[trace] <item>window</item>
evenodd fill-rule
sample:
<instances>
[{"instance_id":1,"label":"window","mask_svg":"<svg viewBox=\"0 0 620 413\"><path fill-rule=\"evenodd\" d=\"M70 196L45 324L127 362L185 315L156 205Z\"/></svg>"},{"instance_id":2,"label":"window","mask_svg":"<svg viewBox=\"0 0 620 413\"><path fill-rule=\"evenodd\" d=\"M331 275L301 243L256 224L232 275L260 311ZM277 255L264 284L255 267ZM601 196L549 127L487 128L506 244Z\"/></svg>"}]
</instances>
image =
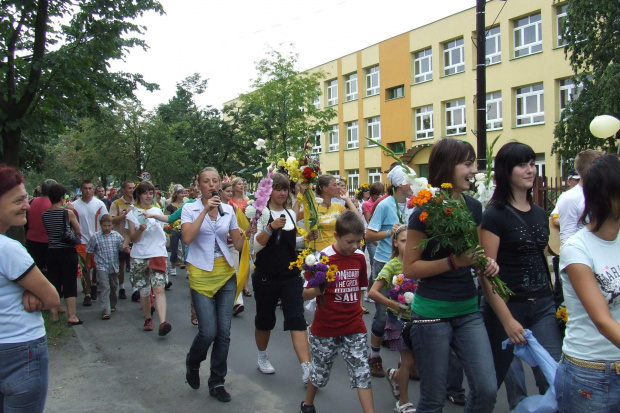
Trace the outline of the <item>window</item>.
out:
<instances>
[{"instance_id":1,"label":"window","mask_svg":"<svg viewBox=\"0 0 620 413\"><path fill-rule=\"evenodd\" d=\"M339 149L339 129L338 125L333 125L328 133L329 139L329 145L328 150L331 152L340 150Z\"/></svg>"},{"instance_id":2,"label":"window","mask_svg":"<svg viewBox=\"0 0 620 413\"><path fill-rule=\"evenodd\" d=\"M429 165L427 164L420 164L419 167L419 176L428 178L429 174Z\"/></svg>"},{"instance_id":3,"label":"window","mask_svg":"<svg viewBox=\"0 0 620 413\"><path fill-rule=\"evenodd\" d=\"M428 48L414 54L414 83L418 83L426 81L432 80L432 49Z\"/></svg>"},{"instance_id":4,"label":"window","mask_svg":"<svg viewBox=\"0 0 620 413\"><path fill-rule=\"evenodd\" d=\"M501 91L486 94L486 130L493 130L502 129L503 125L502 120L502 99Z\"/></svg>"},{"instance_id":5,"label":"window","mask_svg":"<svg viewBox=\"0 0 620 413\"><path fill-rule=\"evenodd\" d=\"M522 126L526 125L539 124L544 122L544 102L543 83L522 87L516 89L516 120L517 126Z\"/></svg>"},{"instance_id":6,"label":"window","mask_svg":"<svg viewBox=\"0 0 620 413\"><path fill-rule=\"evenodd\" d=\"M515 21L514 36L514 45L515 57L520 57L542 51L542 41L541 18L541 14L539 13Z\"/></svg>"},{"instance_id":7,"label":"window","mask_svg":"<svg viewBox=\"0 0 620 413\"><path fill-rule=\"evenodd\" d=\"M446 43L444 43L444 75L449 75L464 72L465 68L464 61L464 42L463 37Z\"/></svg>"},{"instance_id":8,"label":"window","mask_svg":"<svg viewBox=\"0 0 620 413\"><path fill-rule=\"evenodd\" d=\"M488 30L486 36L486 49L485 53L486 57L486 65L494 64L501 62L501 48L500 27L498 26Z\"/></svg>"},{"instance_id":9,"label":"window","mask_svg":"<svg viewBox=\"0 0 620 413\"><path fill-rule=\"evenodd\" d=\"M379 142L381 142L381 128L380 117L372 117L367 119L367 137ZM377 146L373 142L368 141L368 146Z\"/></svg>"},{"instance_id":10,"label":"window","mask_svg":"<svg viewBox=\"0 0 620 413\"><path fill-rule=\"evenodd\" d=\"M403 85L388 89L387 90L387 100L390 100L398 98L404 97L404 85Z\"/></svg>"},{"instance_id":11,"label":"window","mask_svg":"<svg viewBox=\"0 0 620 413\"><path fill-rule=\"evenodd\" d=\"M349 192L350 193L355 191L360 186L360 182L359 169L355 169L353 170L347 170L347 184Z\"/></svg>"},{"instance_id":12,"label":"window","mask_svg":"<svg viewBox=\"0 0 620 413\"><path fill-rule=\"evenodd\" d=\"M379 66L378 65L370 67L366 71L366 96L371 96L379 94L380 85L379 70Z\"/></svg>"},{"instance_id":13,"label":"window","mask_svg":"<svg viewBox=\"0 0 620 413\"><path fill-rule=\"evenodd\" d=\"M347 123L347 149L354 149L359 147L358 121L355 121Z\"/></svg>"},{"instance_id":14,"label":"window","mask_svg":"<svg viewBox=\"0 0 620 413\"><path fill-rule=\"evenodd\" d=\"M465 99L464 98L446 102L445 106L446 126L446 136L458 135L466 133L466 126Z\"/></svg>"},{"instance_id":15,"label":"window","mask_svg":"<svg viewBox=\"0 0 620 413\"><path fill-rule=\"evenodd\" d=\"M321 133L320 131L316 131L314 137L314 139L312 147L312 153L316 154L320 154L322 149L321 144Z\"/></svg>"},{"instance_id":16,"label":"window","mask_svg":"<svg viewBox=\"0 0 620 413\"><path fill-rule=\"evenodd\" d=\"M557 46L560 47L566 45L567 41L563 37L565 30L565 26L567 19L567 8L569 7L565 4L556 8L557 12Z\"/></svg>"},{"instance_id":17,"label":"window","mask_svg":"<svg viewBox=\"0 0 620 413\"><path fill-rule=\"evenodd\" d=\"M313 104L315 108L320 109L320 95L317 95L313 101Z\"/></svg>"},{"instance_id":18,"label":"window","mask_svg":"<svg viewBox=\"0 0 620 413\"><path fill-rule=\"evenodd\" d=\"M399 141L401 142L388 143L388 148L394 152L396 154L401 154L405 153L406 149L406 146L404 141Z\"/></svg>"},{"instance_id":19,"label":"window","mask_svg":"<svg viewBox=\"0 0 620 413\"><path fill-rule=\"evenodd\" d=\"M337 79L334 79L327 82L327 106L332 106L337 104L338 102L338 83Z\"/></svg>"},{"instance_id":20,"label":"window","mask_svg":"<svg viewBox=\"0 0 620 413\"><path fill-rule=\"evenodd\" d=\"M583 86L582 84L576 85L575 84L573 79L569 78L560 80L559 85L559 101L560 113L565 109L568 103L578 96Z\"/></svg>"},{"instance_id":21,"label":"window","mask_svg":"<svg viewBox=\"0 0 620 413\"><path fill-rule=\"evenodd\" d=\"M367 169L368 183L370 184L381 181L381 172L380 168L369 168Z\"/></svg>"},{"instance_id":22,"label":"window","mask_svg":"<svg viewBox=\"0 0 620 413\"><path fill-rule=\"evenodd\" d=\"M346 101L354 100L358 98L357 75L357 73L352 73L345 77L345 92L346 96L345 97Z\"/></svg>"},{"instance_id":23,"label":"window","mask_svg":"<svg viewBox=\"0 0 620 413\"><path fill-rule=\"evenodd\" d=\"M416 123L415 121L416 129L416 138L417 140L433 138L434 134L433 129L433 106L431 105L418 108L415 111Z\"/></svg>"}]
</instances>

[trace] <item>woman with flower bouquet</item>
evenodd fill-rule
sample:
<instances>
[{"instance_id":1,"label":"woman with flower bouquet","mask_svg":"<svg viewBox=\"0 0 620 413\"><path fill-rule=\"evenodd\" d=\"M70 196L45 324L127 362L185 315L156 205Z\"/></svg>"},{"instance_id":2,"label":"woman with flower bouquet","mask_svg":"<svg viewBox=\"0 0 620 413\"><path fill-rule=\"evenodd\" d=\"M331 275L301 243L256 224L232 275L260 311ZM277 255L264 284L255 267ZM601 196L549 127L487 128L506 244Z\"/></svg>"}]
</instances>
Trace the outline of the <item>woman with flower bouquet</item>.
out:
<instances>
[{"instance_id":1,"label":"woman with flower bouquet","mask_svg":"<svg viewBox=\"0 0 620 413\"><path fill-rule=\"evenodd\" d=\"M356 212L362 218L361 214L352 202L348 195L341 193L336 180L332 175L325 174L318 177L316 188L317 200L318 206L317 210L319 215L319 229L310 231L306 237L306 246L313 249L320 251L334 243L335 239L334 235L336 222L338 216L347 209ZM331 202L334 198L343 200L344 204L336 202Z\"/></svg>"},{"instance_id":2,"label":"woman with flower bouquet","mask_svg":"<svg viewBox=\"0 0 620 413\"><path fill-rule=\"evenodd\" d=\"M481 236L480 240L487 256L496 260L502 270L500 277L514 293L507 302L493 292L492 287L484 277L479 278L485 295L481 307L493 354L498 388L501 386L513 360L513 347L502 349L502 342L508 338L516 345L525 343L525 329L530 329L538 341L556 361L560 360L562 341L556 321L556 312L550 275L545 252L549 236L548 218L546 212L532 202L532 190L537 173L535 162L535 152L530 146L516 142L510 142L501 147L495 158L495 173L496 187L489 204L483 215ZM536 380L541 395L545 393L549 385L541 371L535 372ZM508 400L511 407L515 407L519 400Z\"/></svg>"},{"instance_id":3,"label":"woman with flower bouquet","mask_svg":"<svg viewBox=\"0 0 620 413\"><path fill-rule=\"evenodd\" d=\"M402 336L404 323L411 318L410 307L417 286L414 280L405 278L402 273L402 263L406 248L407 234L405 225L401 225L395 231L393 236L391 261L386 263L374 282L369 292L369 297L387 308L387 319L385 327L385 339L391 351L400 351L400 367L396 369L392 368L388 369L386 375L394 396L397 400L394 412L415 412L414 405L409 401L408 392L408 384L410 373L414 373L414 377L418 375L417 368L413 351L407 345ZM387 298L381 291L385 289L389 293Z\"/></svg>"},{"instance_id":4,"label":"woman with flower bouquet","mask_svg":"<svg viewBox=\"0 0 620 413\"><path fill-rule=\"evenodd\" d=\"M267 352L270 335L276 323L275 311L279 300L281 300L284 318L284 330L291 332L292 343L302 370L302 382L307 383L310 370L310 358L302 298L303 282L299 275L299 269L288 267L297 257L296 251L297 217L290 205L290 182L287 176L277 172L271 177L272 185L271 196L257 223L257 233L254 243L256 253L255 270L252 276L252 283L256 301L255 338L258 351L258 369L265 374L272 374L276 371L270 362Z\"/></svg>"},{"instance_id":5,"label":"woman with flower bouquet","mask_svg":"<svg viewBox=\"0 0 620 413\"><path fill-rule=\"evenodd\" d=\"M403 265L403 272L406 277L418 279L418 286L412 305L412 325L410 335L420 374L420 398L416 409L421 412L442 410L446 399L446 383L451 367L449 362L452 349L462 365L469 384L470 392L465 405L465 412L493 412L497 391L490 345L478 306L478 294L471 271L482 252L478 249L455 255L455 249L447 244L463 244L462 236L429 237L432 228L427 227L426 220L430 218L424 207L416 207L409 219L407 245ZM429 160L429 184L439 188L443 183L451 199L457 202L461 222L453 223L462 228L465 222L471 222L465 232L478 231L482 218L482 208L480 202L464 194L470 187L470 180L476 172L476 156L473 147L467 142L447 138L439 141L432 149ZM488 259L485 267L476 269L486 276L494 276L500 271L495 261ZM422 204L428 191L422 189L412 200L414 204ZM440 241L447 241L442 245Z\"/></svg>"}]
</instances>

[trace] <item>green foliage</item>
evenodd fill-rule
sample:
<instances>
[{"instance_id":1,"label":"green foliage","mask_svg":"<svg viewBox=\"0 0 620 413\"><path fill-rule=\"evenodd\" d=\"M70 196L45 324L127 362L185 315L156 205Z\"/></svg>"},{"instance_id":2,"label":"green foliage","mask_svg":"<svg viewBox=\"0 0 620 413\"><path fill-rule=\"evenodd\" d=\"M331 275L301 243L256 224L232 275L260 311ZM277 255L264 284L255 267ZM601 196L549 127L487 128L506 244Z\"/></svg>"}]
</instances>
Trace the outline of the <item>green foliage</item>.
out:
<instances>
[{"instance_id":1,"label":"green foliage","mask_svg":"<svg viewBox=\"0 0 620 413\"><path fill-rule=\"evenodd\" d=\"M327 131L330 123L338 113L332 108L317 109L312 102L322 94L318 86L325 75L320 72L310 73L300 72L295 68L299 55L290 53L287 57L273 49L269 49L268 57L256 63L257 76L252 85L254 91L240 96L241 104L236 108L229 107L223 112L227 115L234 110L239 131L247 139L265 139L269 159L287 158L289 153L300 150L308 138L312 139L317 131Z\"/></svg>"},{"instance_id":2,"label":"green foliage","mask_svg":"<svg viewBox=\"0 0 620 413\"><path fill-rule=\"evenodd\" d=\"M594 2L583 0L573 0L568 3L568 9L564 37L568 41L565 51L575 74L574 83L584 85L578 97L569 102L554 130L555 141L552 147L552 153L558 153L560 161L571 164L576 154L585 149L600 149L610 152L615 152L617 148L615 139L601 140L592 136L588 127L594 117L604 114L620 117L620 63L617 58L620 54L620 44L617 40L617 35L620 31L620 0L605 0Z\"/></svg>"},{"instance_id":3,"label":"green foliage","mask_svg":"<svg viewBox=\"0 0 620 413\"><path fill-rule=\"evenodd\" d=\"M123 58L132 47L146 48L145 41L134 36L143 34L145 28L133 22L148 11L164 12L157 0L131 1L86 0L82 1L58 0L18 1L3 1L0 5L0 125L2 136L2 160L10 164L19 165L21 154L26 150L31 152L56 134L61 133L77 119L87 116L98 116L100 105L127 98L133 98L133 92L139 84L149 90L156 89L157 85L146 82L141 75L109 71L109 61ZM26 168L41 169L40 154L25 156ZM21 145L22 138L29 141L27 146Z\"/></svg>"}]
</instances>

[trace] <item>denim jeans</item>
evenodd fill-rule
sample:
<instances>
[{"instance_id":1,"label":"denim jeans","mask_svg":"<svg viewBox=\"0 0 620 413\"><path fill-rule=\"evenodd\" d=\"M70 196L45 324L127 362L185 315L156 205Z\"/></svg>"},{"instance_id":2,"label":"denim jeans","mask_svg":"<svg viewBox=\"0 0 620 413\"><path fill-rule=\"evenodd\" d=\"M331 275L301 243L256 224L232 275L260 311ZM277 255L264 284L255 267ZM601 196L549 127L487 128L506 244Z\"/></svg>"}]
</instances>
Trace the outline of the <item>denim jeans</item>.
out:
<instances>
[{"instance_id":1,"label":"denim jeans","mask_svg":"<svg viewBox=\"0 0 620 413\"><path fill-rule=\"evenodd\" d=\"M410 335L420 374L420 397L417 407L417 412L441 412L444 407L450 369L455 367L450 365L450 352L453 350L461 364L469 385L470 390L464 412L469 413L479 413L492 412L496 399L497 389L494 374L494 369L490 346L488 341L481 314L477 312L471 314L434 323L412 325ZM412 316L414 320L423 318L412 312Z\"/></svg>"},{"instance_id":2,"label":"denim jeans","mask_svg":"<svg viewBox=\"0 0 620 413\"><path fill-rule=\"evenodd\" d=\"M185 245L181 239L181 232L179 231L171 230L170 249L170 261L173 265L179 260L178 255L178 245L180 241L182 248L185 252Z\"/></svg>"},{"instance_id":3,"label":"denim jeans","mask_svg":"<svg viewBox=\"0 0 620 413\"><path fill-rule=\"evenodd\" d=\"M525 328L530 329L538 341L549 353L554 360L560 361L562 341L556 319L555 304L552 295L532 301L509 301L507 305L513 317ZM482 312L492 351L496 370L497 386L500 387L509 369L513 359L513 347L509 346L504 351L501 344L507 337L505 330L498 318L489 304L483 299L481 312ZM535 374L540 394L544 394L549 386L542 374Z\"/></svg>"},{"instance_id":4,"label":"denim jeans","mask_svg":"<svg viewBox=\"0 0 620 413\"><path fill-rule=\"evenodd\" d=\"M45 404L48 388L49 372L48 367L49 361L46 337L44 336L38 339L22 343L0 344L0 412L9 413L32 413L43 412Z\"/></svg>"},{"instance_id":5,"label":"denim jeans","mask_svg":"<svg viewBox=\"0 0 620 413\"><path fill-rule=\"evenodd\" d=\"M595 411L601 413L620 413L620 375L610 366L611 362L607 362L606 370L596 370L577 366L562 358L557 370L554 383L559 412L564 413Z\"/></svg>"},{"instance_id":6,"label":"denim jeans","mask_svg":"<svg viewBox=\"0 0 620 413\"><path fill-rule=\"evenodd\" d=\"M377 247L374 243L367 241L366 244L371 272L369 279L370 282L373 282L376 277L376 273L375 275L373 270L374 264L374 260L375 252Z\"/></svg>"},{"instance_id":7,"label":"denim jeans","mask_svg":"<svg viewBox=\"0 0 620 413\"><path fill-rule=\"evenodd\" d=\"M212 298L206 296L191 289L192 300L198 321L198 333L194 339L186 360L187 366L194 369L199 369L200 363L206 359L209 348L213 343L211 354L210 373L208 384L210 389L224 384L227 371L227 359L230 341L230 331L233 308L237 285L235 275L224 284Z\"/></svg>"},{"instance_id":8,"label":"denim jeans","mask_svg":"<svg viewBox=\"0 0 620 413\"><path fill-rule=\"evenodd\" d=\"M512 411L517 405L517 404L528 396L525 378L523 363L519 358L514 357L508 372L505 377L504 381L509 407ZM537 387L546 391L549 387L543 372L541 370L537 365L536 367L531 367Z\"/></svg>"}]
</instances>

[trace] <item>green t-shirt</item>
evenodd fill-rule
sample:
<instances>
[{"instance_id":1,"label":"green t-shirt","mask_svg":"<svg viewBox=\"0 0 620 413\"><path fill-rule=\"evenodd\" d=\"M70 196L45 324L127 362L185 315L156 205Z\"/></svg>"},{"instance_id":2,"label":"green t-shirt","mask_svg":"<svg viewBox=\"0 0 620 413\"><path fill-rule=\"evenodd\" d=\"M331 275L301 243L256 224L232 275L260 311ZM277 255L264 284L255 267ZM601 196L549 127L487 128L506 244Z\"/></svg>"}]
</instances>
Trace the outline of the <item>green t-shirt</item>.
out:
<instances>
[{"instance_id":1,"label":"green t-shirt","mask_svg":"<svg viewBox=\"0 0 620 413\"><path fill-rule=\"evenodd\" d=\"M385 284L384 288L386 292L394 287L393 282L393 278L398 275L402 273L402 263L397 257L393 258L385 264L377 277L377 280L384 280ZM393 309L388 307L387 311L397 316L400 314L402 314L401 319L410 320L411 318L411 309L409 308L403 313L399 313Z\"/></svg>"}]
</instances>

